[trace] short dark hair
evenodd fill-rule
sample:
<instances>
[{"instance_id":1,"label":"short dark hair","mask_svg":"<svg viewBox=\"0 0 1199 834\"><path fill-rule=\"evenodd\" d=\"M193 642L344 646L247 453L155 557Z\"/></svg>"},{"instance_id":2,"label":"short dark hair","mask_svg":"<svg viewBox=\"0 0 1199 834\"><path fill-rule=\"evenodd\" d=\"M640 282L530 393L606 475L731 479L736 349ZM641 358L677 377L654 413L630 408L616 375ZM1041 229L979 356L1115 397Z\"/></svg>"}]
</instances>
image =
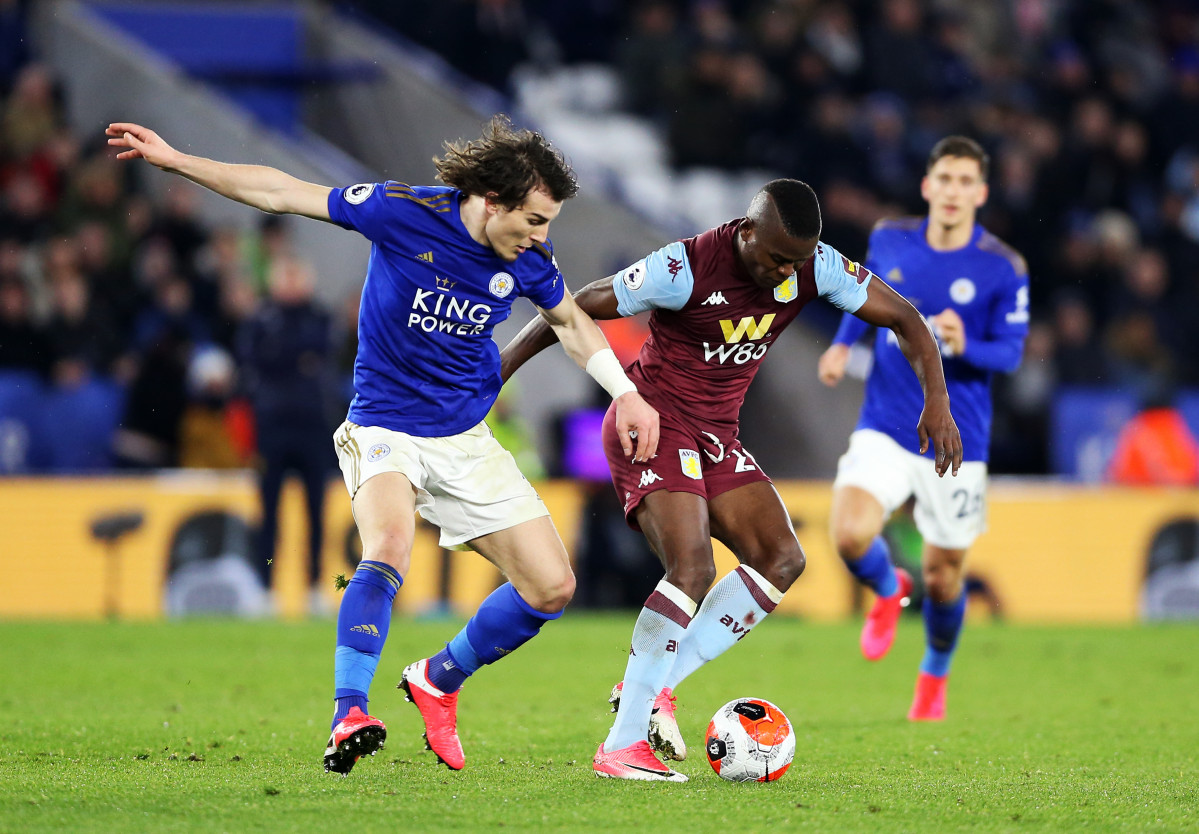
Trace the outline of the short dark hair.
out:
<instances>
[{"instance_id":1,"label":"short dark hair","mask_svg":"<svg viewBox=\"0 0 1199 834\"><path fill-rule=\"evenodd\" d=\"M810 240L819 238L822 228L822 222L819 201L814 191L807 183L793 179L776 179L767 183L760 191L751 204L751 214L755 213L755 204L765 195L769 195L776 211L783 229L790 237L801 240ZM760 211L763 206L757 206L756 211Z\"/></svg>"},{"instance_id":2,"label":"short dark hair","mask_svg":"<svg viewBox=\"0 0 1199 834\"><path fill-rule=\"evenodd\" d=\"M539 133L525 129L515 129L507 115L495 114L486 126L481 138L469 141L445 142L445 156L432 158L440 180L470 196L493 196L494 201L505 208L512 209L520 205L531 190L542 188L558 203L576 195L578 191L577 179L562 154Z\"/></svg>"},{"instance_id":3,"label":"short dark hair","mask_svg":"<svg viewBox=\"0 0 1199 834\"><path fill-rule=\"evenodd\" d=\"M985 182L989 173L989 156L982 146L976 141L968 137L960 135L952 135L943 138L935 144L929 155L926 167L926 172L932 169L936 162L945 157L964 158L973 159L979 163L981 177Z\"/></svg>"}]
</instances>

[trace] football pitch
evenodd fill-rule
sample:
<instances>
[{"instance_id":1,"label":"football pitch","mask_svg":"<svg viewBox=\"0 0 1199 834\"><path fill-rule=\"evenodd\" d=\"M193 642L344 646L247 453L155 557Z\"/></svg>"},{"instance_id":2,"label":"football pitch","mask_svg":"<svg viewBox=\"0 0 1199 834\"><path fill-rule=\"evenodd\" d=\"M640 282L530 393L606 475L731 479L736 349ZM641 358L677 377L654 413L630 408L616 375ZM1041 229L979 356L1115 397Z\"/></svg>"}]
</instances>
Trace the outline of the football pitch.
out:
<instances>
[{"instance_id":1,"label":"football pitch","mask_svg":"<svg viewBox=\"0 0 1199 834\"><path fill-rule=\"evenodd\" d=\"M333 623L194 621L153 624L0 624L0 832L262 831L431 832L479 830L719 832L826 831L1193 831L1199 829L1199 629L1192 625L1113 628L1038 628L973 623L966 629L951 683L947 722L914 726L905 720L922 640L919 619L905 617L896 647L885 661L870 665L858 655L856 625L829 626L776 617L678 688L680 723L692 753L678 768L692 778L686 785L597 780L589 761L610 725L606 695L622 673L634 614L569 614L516 654L476 675L463 690L459 722L467 769L450 773L424 748L418 714L394 687L405 664L436 649L458 629L460 621L395 620L372 695L372 712L389 725L387 747L344 778L323 773L320 763L331 714ZM736 784L720 781L704 759L703 732L716 707L742 694L767 698L785 709L798 735L796 761L781 782Z\"/></svg>"}]
</instances>

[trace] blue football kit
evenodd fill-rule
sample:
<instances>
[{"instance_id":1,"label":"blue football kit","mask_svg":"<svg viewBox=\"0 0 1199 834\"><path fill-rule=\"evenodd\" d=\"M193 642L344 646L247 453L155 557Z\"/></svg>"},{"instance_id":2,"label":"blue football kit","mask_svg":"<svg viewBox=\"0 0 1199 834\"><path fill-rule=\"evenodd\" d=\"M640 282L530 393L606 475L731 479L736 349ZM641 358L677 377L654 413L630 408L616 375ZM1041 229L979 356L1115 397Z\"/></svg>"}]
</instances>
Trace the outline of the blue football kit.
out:
<instances>
[{"instance_id":1,"label":"blue football kit","mask_svg":"<svg viewBox=\"0 0 1199 834\"><path fill-rule=\"evenodd\" d=\"M442 437L460 433L479 423L489 411L501 387L499 349L491 337L495 326L509 317L514 300L522 295L544 310L558 305L565 296L565 285L549 244L530 249L511 262L504 261L491 248L472 239L459 214L462 195L458 189L387 182L332 189L328 199L329 218L342 227L358 231L372 242L358 325L359 347L354 369L355 394L347 418L358 425L377 426L421 437Z\"/></svg>"},{"instance_id":2,"label":"blue football kit","mask_svg":"<svg viewBox=\"0 0 1199 834\"><path fill-rule=\"evenodd\" d=\"M565 299L565 285L549 244L536 245L509 263L470 236L459 213L464 195L457 189L387 182L332 189L327 201L331 221L366 236L372 245L360 307L354 379L355 394L346 419L357 426L383 428L421 438L443 438L464 433L481 422L494 403L501 386L499 351L491 336L496 325L509 317L514 300L522 295L544 310L555 307ZM334 668L335 708L325 770L347 774L362 753L376 750L387 733L380 721L368 715L368 694L389 629L394 599L404 579L391 565L365 558L347 585L339 610ZM436 698L455 691L472 672L516 649L561 612L549 614L534 609L506 582L483 602L466 626L443 651L406 669L403 682L419 690L409 698L425 703L424 687L439 687ZM442 746L437 755L453 769L462 768L461 752ZM389 454L387 444L380 444L374 453Z\"/></svg>"},{"instance_id":3,"label":"blue football kit","mask_svg":"<svg viewBox=\"0 0 1199 834\"><path fill-rule=\"evenodd\" d=\"M952 356L942 345L942 360L953 415L963 441L963 460L987 462L992 416L990 389L993 372L1010 372L1019 365L1029 321L1028 271L1022 256L976 223L968 245L954 251L936 251L926 242L927 218L903 218L883 221L873 231L864 265L912 303L928 319L951 307L962 319L967 341L963 356ZM874 338L874 363L867 384L857 429L871 429L887 434L908 451L919 454L919 439L915 430L924 402L922 390L891 329L879 328ZM870 325L851 315L843 316L833 343L852 344L864 334Z\"/></svg>"}]
</instances>

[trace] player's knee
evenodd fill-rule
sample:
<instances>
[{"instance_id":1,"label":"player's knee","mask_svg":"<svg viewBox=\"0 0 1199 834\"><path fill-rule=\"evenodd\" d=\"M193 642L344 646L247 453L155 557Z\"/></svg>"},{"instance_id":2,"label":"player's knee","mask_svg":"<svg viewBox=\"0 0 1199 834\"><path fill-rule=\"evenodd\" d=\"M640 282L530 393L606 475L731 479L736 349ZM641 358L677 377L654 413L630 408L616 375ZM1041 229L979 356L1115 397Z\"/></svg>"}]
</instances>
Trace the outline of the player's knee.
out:
<instances>
[{"instance_id":1,"label":"player's knee","mask_svg":"<svg viewBox=\"0 0 1199 834\"><path fill-rule=\"evenodd\" d=\"M576 587L576 582L573 572L568 571L541 584L535 589L530 590L527 595L521 594L532 608L542 613L549 614L556 614L564 609L573 597Z\"/></svg>"},{"instance_id":2,"label":"player's knee","mask_svg":"<svg viewBox=\"0 0 1199 834\"><path fill-rule=\"evenodd\" d=\"M806 557L801 547L795 542L794 546L785 548L776 554L772 562L772 566L769 572L764 574L779 591L787 591L799 577L806 567Z\"/></svg>"},{"instance_id":3,"label":"player's knee","mask_svg":"<svg viewBox=\"0 0 1199 834\"><path fill-rule=\"evenodd\" d=\"M716 575L716 569L713 561L710 557L703 560L695 560L686 564L676 565L669 568L665 578L672 585L681 590L693 600L699 601L715 581Z\"/></svg>"},{"instance_id":4,"label":"player's knee","mask_svg":"<svg viewBox=\"0 0 1199 834\"><path fill-rule=\"evenodd\" d=\"M384 563L395 569L402 576L406 575L409 565L412 541L398 530L391 532L383 532L377 535L369 536L367 541L363 542L362 561L371 561Z\"/></svg>"},{"instance_id":5,"label":"player's knee","mask_svg":"<svg viewBox=\"0 0 1199 834\"><path fill-rule=\"evenodd\" d=\"M840 557L847 560L859 560L866 552L878 533L871 526L853 518L834 518L830 530L834 545Z\"/></svg>"},{"instance_id":6,"label":"player's knee","mask_svg":"<svg viewBox=\"0 0 1199 834\"><path fill-rule=\"evenodd\" d=\"M963 590L963 584L960 572L948 567L941 566L939 567L926 567L922 572L925 589L925 593L936 603L941 604L952 602L960 596Z\"/></svg>"}]
</instances>

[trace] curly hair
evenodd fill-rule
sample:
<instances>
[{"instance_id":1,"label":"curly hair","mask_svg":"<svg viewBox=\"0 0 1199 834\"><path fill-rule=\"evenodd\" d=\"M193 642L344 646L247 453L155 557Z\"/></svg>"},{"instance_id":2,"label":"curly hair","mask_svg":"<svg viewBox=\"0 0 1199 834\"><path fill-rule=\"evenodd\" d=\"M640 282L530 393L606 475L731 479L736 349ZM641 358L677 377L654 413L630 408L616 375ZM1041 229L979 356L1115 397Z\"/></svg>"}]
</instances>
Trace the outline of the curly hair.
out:
<instances>
[{"instance_id":1,"label":"curly hair","mask_svg":"<svg viewBox=\"0 0 1199 834\"><path fill-rule=\"evenodd\" d=\"M515 129L506 114L495 114L485 128L482 137L471 141L445 142L445 156L433 157L438 179L470 196L490 196L494 202L510 210L522 204L527 194L533 189L542 188L558 203L577 195L578 183L573 171L560 152L539 133L525 129Z\"/></svg>"}]
</instances>

